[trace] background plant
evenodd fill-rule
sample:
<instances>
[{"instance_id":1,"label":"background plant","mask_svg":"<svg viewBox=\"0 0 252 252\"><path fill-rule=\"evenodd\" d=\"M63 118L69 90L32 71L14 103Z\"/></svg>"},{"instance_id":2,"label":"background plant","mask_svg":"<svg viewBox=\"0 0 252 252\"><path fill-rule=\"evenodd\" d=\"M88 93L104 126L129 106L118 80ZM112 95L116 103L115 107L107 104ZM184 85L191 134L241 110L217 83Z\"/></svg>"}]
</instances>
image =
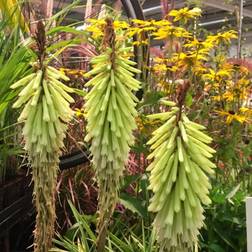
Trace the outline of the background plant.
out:
<instances>
[{"instance_id":1,"label":"background plant","mask_svg":"<svg viewBox=\"0 0 252 252\"><path fill-rule=\"evenodd\" d=\"M2 19L0 22L0 69L0 79L1 83L0 96L0 184L4 182L5 178L16 174L16 167L19 166L15 156L21 153L21 149L17 142L20 138L18 131L18 125L15 124L17 115L11 107L10 104L15 99L17 92L10 89L10 85L30 72L30 66L28 64L32 57L28 49L24 45L20 44L20 28L16 26L12 29L9 28L8 19Z\"/></svg>"},{"instance_id":2,"label":"background plant","mask_svg":"<svg viewBox=\"0 0 252 252\"><path fill-rule=\"evenodd\" d=\"M211 196L212 202L211 206L207 207L205 213L206 217L205 226L202 231L201 244L200 249L210 251L246 251L247 242L246 239L246 229L245 206L245 198L249 193L241 187L241 183L235 186L216 183L214 186L210 196ZM229 232L225 232L228 228Z\"/></svg>"}]
</instances>

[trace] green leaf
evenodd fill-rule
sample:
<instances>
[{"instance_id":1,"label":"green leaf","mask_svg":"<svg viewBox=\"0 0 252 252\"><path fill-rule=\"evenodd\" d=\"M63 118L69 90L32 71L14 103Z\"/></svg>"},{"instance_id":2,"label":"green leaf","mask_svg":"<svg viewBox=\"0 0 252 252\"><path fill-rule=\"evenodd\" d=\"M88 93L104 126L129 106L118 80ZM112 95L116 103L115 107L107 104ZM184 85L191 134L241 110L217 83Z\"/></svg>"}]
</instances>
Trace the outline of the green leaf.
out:
<instances>
[{"instance_id":1,"label":"green leaf","mask_svg":"<svg viewBox=\"0 0 252 252\"><path fill-rule=\"evenodd\" d=\"M114 245L115 246L120 250L118 251L125 252L133 252L129 247L129 245L121 240L121 239L111 233L110 232L109 237L110 237L112 242Z\"/></svg>"},{"instance_id":2,"label":"green leaf","mask_svg":"<svg viewBox=\"0 0 252 252\"><path fill-rule=\"evenodd\" d=\"M47 35L53 35L53 34L62 32L71 33L73 34L85 36L88 33L84 31L80 31L73 27L69 26L57 26L51 29L47 32Z\"/></svg>"},{"instance_id":3,"label":"green leaf","mask_svg":"<svg viewBox=\"0 0 252 252\"><path fill-rule=\"evenodd\" d=\"M242 184L239 184L235 187L227 194L226 199L231 200L229 199L233 198L240 188L240 185Z\"/></svg>"},{"instance_id":4,"label":"green leaf","mask_svg":"<svg viewBox=\"0 0 252 252\"><path fill-rule=\"evenodd\" d=\"M159 100L165 96L165 93L160 91L156 92L148 92L146 93L143 101L140 105L142 106L140 107L144 107L150 105L156 105L159 101Z\"/></svg>"},{"instance_id":5,"label":"green leaf","mask_svg":"<svg viewBox=\"0 0 252 252\"><path fill-rule=\"evenodd\" d=\"M226 232L221 232L216 228L214 228L214 230L220 237L223 241L233 249L235 250L233 251L237 251L237 249L230 239L227 234L224 233Z\"/></svg>"},{"instance_id":6,"label":"green leaf","mask_svg":"<svg viewBox=\"0 0 252 252\"><path fill-rule=\"evenodd\" d=\"M225 252L225 251L222 247L217 244L210 244L209 247L212 251L217 252Z\"/></svg>"},{"instance_id":7,"label":"green leaf","mask_svg":"<svg viewBox=\"0 0 252 252\"><path fill-rule=\"evenodd\" d=\"M129 176L124 176L124 177L122 181L122 183L120 189L123 190L125 189L130 185L138 180L141 176L142 175L127 175Z\"/></svg>"},{"instance_id":8,"label":"green leaf","mask_svg":"<svg viewBox=\"0 0 252 252\"><path fill-rule=\"evenodd\" d=\"M63 48L65 50L66 48L75 46L80 44L81 40L82 39L74 38L76 39L72 39L60 41L51 45L52 46L47 47L46 51L48 52L52 52L52 51L61 49L62 52ZM57 55L61 54L59 53L55 54Z\"/></svg>"},{"instance_id":9,"label":"green leaf","mask_svg":"<svg viewBox=\"0 0 252 252\"><path fill-rule=\"evenodd\" d=\"M80 89L74 88L73 89L75 94L76 94L80 96L85 97L87 93L86 91Z\"/></svg>"},{"instance_id":10,"label":"green leaf","mask_svg":"<svg viewBox=\"0 0 252 252\"><path fill-rule=\"evenodd\" d=\"M84 217L85 216L80 215L74 206L69 199L68 202L70 206L72 212L76 220L80 225L80 227L84 227L84 230L81 228L80 230L82 234L83 237L84 235L84 231L85 229L85 231L94 242L96 240L96 236L95 235L89 226Z\"/></svg>"},{"instance_id":11,"label":"green leaf","mask_svg":"<svg viewBox=\"0 0 252 252\"><path fill-rule=\"evenodd\" d=\"M193 101L192 94L188 92L186 95L185 101L185 105L188 107L190 107L193 103Z\"/></svg>"},{"instance_id":12,"label":"green leaf","mask_svg":"<svg viewBox=\"0 0 252 252\"><path fill-rule=\"evenodd\" d=\"M220 204L224 204L226 201L225 195L223 191L221 190L215 190L217 191L213 192L213 194L211 198L212 198L213 202Z\"/></svg>"},{"instance_id":13,"label":"green leaf","mask_svg":"<svg viewBox=\"0 0 252 252\"><path fill-rule=\"evenodd\" d=\"M121 193L120 196L120 203L124 205L125 207L133 212L138 214L140 216L146 220L148 215L146 207L141 203L144 203L135 197L129 195L125 193Z\"/></svg>"}]
</instances>

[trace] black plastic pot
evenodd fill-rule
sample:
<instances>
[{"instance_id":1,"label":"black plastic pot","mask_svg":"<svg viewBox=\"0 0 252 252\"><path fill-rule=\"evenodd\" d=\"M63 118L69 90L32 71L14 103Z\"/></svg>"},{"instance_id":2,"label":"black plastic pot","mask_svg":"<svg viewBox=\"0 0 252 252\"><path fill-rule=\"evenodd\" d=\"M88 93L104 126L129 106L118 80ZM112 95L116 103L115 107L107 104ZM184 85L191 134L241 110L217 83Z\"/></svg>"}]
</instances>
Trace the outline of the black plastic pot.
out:
<instances>
[{"instance_id":1,"label":"black plastic pot","mask_svg":"<svg viewBox=\"0 0 252 252\"><path fill-rule=\"evenodd\" d=\"M18 245L21 244L25 247L26 242L29 246L29 241L32 241L32 231L34 227L33 223L34 219L35 210L32 203L32 186L30 186L31 180L31 176L20 176L11 181L4 185L0 189L0 251L8 252L12 252L13 246L17 248L21 246ZM60 170L69 169L78 165L83 164L89 162L88 157L88 153L84 151L79 151L63 157L62 157L60 161ZM14 239L15 243L9 242ZM20 230L22 230L21 236L20 234ZM21 251L16 249L15 249L15 251ZM22 250L25 251L30 251L28 250Z\"/></svg>"}]
</instances>

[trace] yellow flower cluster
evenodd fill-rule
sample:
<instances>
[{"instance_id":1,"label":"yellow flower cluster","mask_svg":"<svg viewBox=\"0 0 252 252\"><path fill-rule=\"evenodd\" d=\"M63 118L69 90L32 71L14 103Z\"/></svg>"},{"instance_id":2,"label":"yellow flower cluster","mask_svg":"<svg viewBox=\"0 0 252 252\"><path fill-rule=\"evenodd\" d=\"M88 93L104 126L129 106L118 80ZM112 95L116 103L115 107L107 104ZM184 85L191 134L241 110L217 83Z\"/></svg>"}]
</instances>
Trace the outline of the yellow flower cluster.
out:
<instances>
[{"instance_id":1,"label":"yellow flower cluster","mask_svg":"<svg viewBox=\"0 0 252 252\"><path fill-rule=\"evenodd\" d=\"M157 39L164 37L169 40L163 51L164 56L154 59L154 65L152 69L155 75L160 79L159 83L163 83L167 88L167 83L173 83L175 79L183 79L189 76L204 80L206 82L213 82L215 87L218 87L221 79L229 79L233 72L232 66L227 64L224 68L219 69L217 72L208 65L212 52L221 45L226 45L228 40L230 45L231 34L233 36L235 33L231 31L229 32L218 33L216 36L212 35L207 36L203 41L197 38L191 33L187 31L180 36L178 31L184 28L174 27L172 29L177 31L176 35L164 34L164 31L170 29L166 27L158 28L158 31L152 34ZM221 38L226 38L226 40L220 39Z\"/></svg>"},{"instance_id":2,"label":"yellow flower cluster","mask_svg":"<svg viewBox=\"0 0 252 252\"><path fill-rule=\"evenodd\" d=\"M226 61L226 56L219 52L219 48L227 49L230 45L232 40L237 38L237 33L231 30L209 35L202 39L198 37L194 30L191 30L186 26L191 19L193 21L201 16L201 10L197 8L190 9L186 7L179 10L173 10L169 12L166 19L157 21L155 20L143 20L133 19L131 24L124 21L114 21L114 25L115 31L119 34L118 39L134 39L133 45L149 45L149 38L156 40L164 40L165 45L162 51L162 56L153 58L151 70L153 77L159 88L169 94L174 94L176 91L176 81L179 80L189 79L196 89L200 89L216 103L223 102L225 103L224 107L227 112L231 108L235 107L238 112L228 116L224 110L218 115L227 116L227 124L235 120L241 122L247 122L248 113L241 113L239 109L244 100L248 99L249 90L251 83L248 69L242 65L237 66ZM105 21L90 19L89 21L90 25L87 29L93 38L102 38ZM214 66L213 57L218 62Z\"/></svg>"},{"instance_id":3,"label":"yellow flower cluster","mask_svg":"<svg viewBox=\"0 0 252 252\"><path fill-rule=\"evenodd\" d=\"M161 86L161 90L165 91L168 95L176 92L176 81L179 79L189 79L194 86L203 86L204 94L208 95L217 106L220 102L223 106L223 110L219 111L218 114L226 117L226 123L229 124L234 120L244 124L251 121L251 109L244 107L240 110L243 103L248 99L251 92L251 77L248 69L244 66L231 63L226 60L227 56L222 51L228 50L232 40L237 38L237 33L233 30L221 32L207 36L203 39L197 37L195 33L184 27L174 25L174 21L184 25L188 23L190 19L194 19L200 16L201 12L199 9L193 9L183 8L183 9L171 11L168 16L173 17L173 22L166 20L158 21L158 23L154 21L148 21L134 22L138 25L135 29L135 33L139 29L143 32L150 31L149 34L153 39L160 39L165 41L165 45L162 51L162 56L154 58L152 70L154 74L156 83Z\"/></svg>"},{"instance_id":4,"label":"yellow flower cluster","mask_svg":"<svg viewBox=\"0 0 252 252\"><path fill-rule=\"evenodd\" d=\"M185 28L179 27L174 26L170 21L166 20L162 20L158 21L154 20L143 21L145 20L132 19L132 25L124 21L117 21L119 20L114 21L114 27L117 32L125 31L124 32L125 37L130 38L134 36L138 36L138 40L134 43L137 45L148 44L149 42L143 34L147 33L155 39L167 39L170 37L185 38L189 38L192 36ZM201 11L198 7L190 10L187 8L183 8L183 9L171 11L168 15L174 18L174 21L182 21L186 23L191 19L195 19L201 15ZM103 28L105 23L105 19L88 19L89 25L86 30L91 33L92 38L97 39L102 38L103 34Z\"/></svg>"},{"instance_id":5,"label":"yellow flower cluster","mask_svg":"<svg viewBox=\"0 0 252 252\"><path fill-rule=\"evenodd\" d=\"M252 82L251 81L251 76L247 67L238 64L228 63L225 61L220 64L219 65L218 69L208 69L208 73L204 74L203 78L208 84L207 92L212 93L212 99L217 102L221 102L224 110L217 111L220 116L226 117L226 123L229 125L233 121L237 121L241 123L247 122L245 123L251 122L251 109L245 106L241 107L246 101L250 99Z\"/></svg>"},{"instance_id":6,"label":"yellow flower cluster","mask_svg":"<svg viewBox=\"0 0 252 252\"><path fill-rule=\"evenodd\" d=\"M231 31L229 32L218 33L217 35L211 35L207 36L205 40L200 40L192 35L193 34L179 27L168 26L160 28L154 33L152 33L155 39L168 39L169 46L164 49L165 56L159 59L159 63L162 65L157 65L154 67L159 70L160 73L160 69L165 69L163 64L167 64L166 65L166 70L173 72L179 71L182 75L186 72L191 71L193 75L199 76L203 74L205 78L219 78L214 71L208 72L208 68L207 63L209 59L209 56L214 48L216 48L222 44L231 43L231 38L235 38L235 33ZM226 70L220 70L219 75L228 74ZM174 44L178 44L177 49L178 50L174 49Z\"/></svg>"}]
</instances>

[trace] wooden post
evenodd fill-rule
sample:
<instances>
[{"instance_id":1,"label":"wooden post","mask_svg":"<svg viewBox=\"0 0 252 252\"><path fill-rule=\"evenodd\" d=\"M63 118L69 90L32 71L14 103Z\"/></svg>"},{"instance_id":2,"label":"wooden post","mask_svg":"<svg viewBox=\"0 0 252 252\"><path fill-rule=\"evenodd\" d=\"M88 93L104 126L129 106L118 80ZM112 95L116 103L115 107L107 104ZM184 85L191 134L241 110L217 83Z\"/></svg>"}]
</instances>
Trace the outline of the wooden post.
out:
<instances>
[{"instance_id":1,"label":"wooden post","mask_svg":"<svg viewBox=\"0 0 252 252\"><path fill-rule=\"evenodd\" d=\"M242 34L243 30L242 32L243 20L244 10L243 6L244 4L244 0L240 0L239 11L237 14L238 16L238 37L237 54L237 58L240 59L241 59L242 53Z\"/></svg>"},{"instance_id":2,"label":"wooden post","mask_svg":"<svg viewBox=\"0 0 252 252\"><path fill-rule=\"evenodd\" d=\"M93 6L92 0L87 0L85 13L84 20L85 21L87 19L92 17L92 4Z\"/></svg>"},{"instance_id":3,"label":"wooden post","mask_svg":"<svg viewBox=\"0 0 252 252\"><path fill-rule=\"evenodd\" d=\"M53 12L53 6L54 0L42 0L41 5L42 3L42 9L44 13L43 13L45 18L50 18L52 16Z\"/></svg>"},{"instance_id":4,"label":"wooden post","mask_svg":"<svg viewBox=\"0 0 252 252\"><path fill-rule=\"evenodd\" d=\"M246 218L247 234L247 252L252 252L252 197L247 197L246 202Z\"/></svg>"}]
</instances>

